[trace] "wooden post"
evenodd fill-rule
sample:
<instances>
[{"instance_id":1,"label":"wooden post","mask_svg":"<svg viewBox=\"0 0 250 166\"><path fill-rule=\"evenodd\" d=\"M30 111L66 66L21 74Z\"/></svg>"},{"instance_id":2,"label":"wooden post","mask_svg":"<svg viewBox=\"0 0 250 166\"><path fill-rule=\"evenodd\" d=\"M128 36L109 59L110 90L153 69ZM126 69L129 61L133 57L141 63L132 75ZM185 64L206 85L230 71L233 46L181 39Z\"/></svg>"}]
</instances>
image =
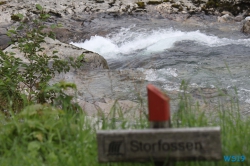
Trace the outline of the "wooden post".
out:
<instances>
[{"instance_id":1,"label":"wooden post","mask_svg":"<svg viewBox=\"0 0 250 166\"><path fill-rule=\"evenodd\" d=\"M170 99L167 95L163 94L160 90L151 84L150 83L147 87L148 96L148 100L149 116L150 128L158 129L161 128L169 128L171 127L170 114L170 105L169 103ZM165 163L163 162L155 162L155 166L164 166L164 164L167 166L171 166L174 164L170 164L170 162Z\"/></svg>"}]
</instances>

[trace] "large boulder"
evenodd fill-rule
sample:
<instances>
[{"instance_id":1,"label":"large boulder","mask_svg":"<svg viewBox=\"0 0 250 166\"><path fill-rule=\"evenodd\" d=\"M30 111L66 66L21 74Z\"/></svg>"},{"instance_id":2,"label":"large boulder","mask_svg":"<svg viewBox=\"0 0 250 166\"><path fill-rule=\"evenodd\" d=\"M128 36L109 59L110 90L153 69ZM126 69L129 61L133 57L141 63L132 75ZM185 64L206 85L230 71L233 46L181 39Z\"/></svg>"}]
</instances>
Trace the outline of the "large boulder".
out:
<instances>
[{"instance_id":1,"label":"large boulder","mask_svg":"<svg viewBox=\"0 0 250 166\"><path fill-rule=\"evenodd\" d=\"M58 51L57 55L61 58L64 59L71 57L75 58L83 54L85 55L84 58L82 70L104 69L108 69L108 65L106 60L101 56L99 54L80 48L76 47L72 45L63 43L57 40L54 40L50 38L45 38L45 43L42 43L41 46L45 48L43 52L44 53L50 56L54 55L53 54L53 51ZM24 60L23 61L28 63L28 62L24 57L23 53L19 53L21 52L17 49L13 49L13 45L12 45L7 48L3 51L11 52L15 53L15 56L20 58Z\"/></svg>"}]
</instances>

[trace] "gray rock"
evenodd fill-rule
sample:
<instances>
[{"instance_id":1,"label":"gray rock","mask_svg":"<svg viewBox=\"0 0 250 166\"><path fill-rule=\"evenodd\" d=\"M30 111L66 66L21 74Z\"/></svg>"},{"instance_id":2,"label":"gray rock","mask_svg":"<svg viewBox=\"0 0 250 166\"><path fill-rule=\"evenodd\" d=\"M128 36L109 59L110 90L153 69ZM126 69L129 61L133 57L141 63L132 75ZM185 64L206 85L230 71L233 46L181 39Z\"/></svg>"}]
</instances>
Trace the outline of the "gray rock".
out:
<instances>
[{"instance_id":1,"label":"gray rock","mask_svg":"<svg viewBox=\"0 0 250 166\"><path fill-rule=\"evenodd\" d=\"M233 19L237 22L241 22L243 20L243 16L241 15L237 16Z\"/></svg>"},{"instance_id":2,"label":"gray rock","mask_svg":"<svg viewBox=\"0 0 250 166\"><path fill-rule=\"evenodd\" d=\"M9 46L9 42L12 40L6 35L0 35L0 49L2 50L8 47Z\"/></svg>"},{"instance_id":3,"label":"gray rock","mask_svg":"<svg viewBox=\"0 0 250 166\"><path fill-rule=\"evenodd\" d=\"M72 45L66 44L61 42L57 40L49 39L51 38L46 38L45 41L47 42L40 45L45 48L42 53L52 56L53 55L53 51L58 51L57 56L63 59L66 59L70 57L76 58L82 54L84 54L84 60L82 68L82 70L104 69L108 69L108 65L105 59L101 56L96 53L91 52L84 49L79 48ZM22 59L23 61L28 63L28 62L24 57L23 53L20 53L20 51L16 49L13 49L13 45L12 45L7 48L4 51L12 52L16 54L15 56Z\"/></svg>"}]
</instances>

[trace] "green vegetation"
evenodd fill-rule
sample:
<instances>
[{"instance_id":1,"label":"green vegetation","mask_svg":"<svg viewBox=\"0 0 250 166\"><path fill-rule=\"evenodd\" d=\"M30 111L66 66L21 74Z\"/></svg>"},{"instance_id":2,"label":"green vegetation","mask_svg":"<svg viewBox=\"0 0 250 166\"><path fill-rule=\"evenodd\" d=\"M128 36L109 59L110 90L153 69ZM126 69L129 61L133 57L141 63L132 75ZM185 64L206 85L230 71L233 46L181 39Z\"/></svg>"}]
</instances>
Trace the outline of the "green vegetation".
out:
<instances>
[{"instance_id":1,"label":"green vegetation","mask_svg":"<svg viewBox=\"0 0 250 166\"><path fill-rule=\"evenodd\" d=\"M41 6L37 4L37 8L40 12L39 18L32 23L34 24L20 23L20 26L8 32L16 44L16 48L20 50L29 63L26 63L12 54L0 51L0 110L0 166L32 165L37 166L51 165L60 166L84 166L105 165L109 166L128 165L153 165L153 163L115 163L99 164L97 158L97 153L96 130L118 129L125 129L148 128L147 116L136 119L126 119L119 115L119 119L115 118L117 113L115 109L111 113L112 117L108 117L88 118L77 104L72 102L73 97L66 94L64 90L68 88L77 89L74 84L62 82L51 85L48 84L49 80L57 73L70 71L70 67L79 67L83 56L76 59L61 60L56 55L50 57L42 53L43 49L40 44L44 41L45 36L54 37L52 33L46 34L41 31L45 27L44 22L49 18L48 14L44 13ZM239 108L239 102L232 98L231 103L228 107L222 102L212 111L208 113L197 103L193 104L193 100L189 93L187 93L188 87L184 81L181 86L183 92L179 94L179 108L177 112L172 115L172 127L221 126L221 132L223 155L246 155L246 162L233 163L233 165L250 165L250 149L250 127L250 118L241 116ZM223 161L215 162L197 162L177 162L175 166L185 166L189 165L194 166L226 166L231 164ZM19 21L23 20L23 15L17 15Z\"/></svg>"},{"instance_id":2,"label":"green vegetation","mask_svg":"<svg viewBox=\"0 0 250 166\"><path fill-rule=\"evenodd\" d=\"M102 130L120 128L120 129L133 128L148 128L146 116L132 121L121 117L116 120L115 109L112 116L109 120L104 117L100 117L96 119L86 117L82 112L76 113L72 110L64 111L53 107L47 104L38 104L25 107L19 114L12 116L12 119L6 119L1 115L0 152L0 165L68 165L84 165L110 165L114 166L123 165L133 165L137 166L142 165L154 165L151 163L142 164L138 163L119 163L99 164L97 160L97 145L95 132L98 129ZM194 105L192 99L185 90L180 96L179 109L172 117L172 124L174 128L181 127L214 126L221 126L221 136L223 155L242 155L246 156L246 162L233 163L233 165L250 165L249 159L250 153L249 149L250 145L249 139L250 135L250 128L249 130L250 121L249 117L242 118L239 112L237 103L231 102L229 108L225 107L222 102L211 114L203 111L198 102ZM209 162L199 161L201 162L177 162L176 166L184 166L188 165L195 166L217 166L215 165L226 166L230 164L222 160L218 162L213 161ZM183 84L182 88L187 88Z\"/></svg>"},{"instance_id":3,"label":"green vegetation","mask_svg":"<svg viewBox=\"0 0 250 166\"><path fill-rule=\"evenodd\" d=\"M0 104L1 102L0 110L6 112L11 109L18 113L25 105L29 105L33 103L50 103L55 106L62 105L61 100L62 95L65 99L69 100L70 97L65 94L61 89L69 87L76 89L75 85L64 83L49 85L49 81L58 73L67 72L72 68L79 68L84 55L81 55L76 59L71 58L67 59L60 59L57 55L57 50L53 51L53 56L49 56L43 52L44 48L40 45L45 42L45 37L56 38L52 32L48 33L44 33L43 30L48 27L45 26L45 22L50 16L49 14L45 13L40 5L36 5L39 13L38 18L29 23L22 22L25 17L21 14L12 15L12 19L20 23L18 27L9 30L7 34L12 38L12 43L16 49L18 49L23 56L24 59L17 58L14 53L5 52L0 51L0 61L1 65L0 72ZM51 28L57 27L57 25L52 25ZM10 106L8 101L12 101Z\"/></svg>"},{"instance_id":4,"label":"green vegetation","mask_svg":"<svg viewBox=\"0 0 250 166\"><path fill-rule=\"evenodd\" d=\"M136 2L136 4L137 4L139 8L143 8L144 10L145 6L145 3L143 2Z\"/></svg>"},{"instance_id":5,"label":"green vegetation","mask_svg":"<svg viewBox=\"0 0 250 166\"><path fill-rule=\"evenodd\" d=\"M228 2L230 1L213 0L208 0L204 7L203 6L203 10L207 13L210 11L208 10L214 10L212 11L218 10L220 12L225 11L223 10L231 12L232 14L236 16L237 15L241 13L243 13L244 10L248 10L249 9L249 5L248 5L244 2L237 3L234 1L232 1Z\"/></svg>"}]
</instances>

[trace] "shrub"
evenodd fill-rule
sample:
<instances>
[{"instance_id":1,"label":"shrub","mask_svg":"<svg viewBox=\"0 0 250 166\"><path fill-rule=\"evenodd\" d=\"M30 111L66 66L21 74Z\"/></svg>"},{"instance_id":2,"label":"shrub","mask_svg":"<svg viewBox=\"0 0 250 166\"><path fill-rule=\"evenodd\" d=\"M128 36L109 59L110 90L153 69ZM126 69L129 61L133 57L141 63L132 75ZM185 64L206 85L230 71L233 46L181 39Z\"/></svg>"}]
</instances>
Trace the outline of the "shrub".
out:
<instances>
[{"instance_id":1,"label":"shrub","mask_svg":"<svg viewBox=\"0 0 250 166\"><path fill-rule=\"evenodd\" d=\"M45 23L50 17L50 15L46 13L40 5L36 5L39 14L38 17L29 22L23 20L26 20L22 14L11 15L13 20L19 22L18 27L9 30L7 34L11 37L14 48L18 49L24 56L28 63L21 59L14 56L14 53L11 53L0 51L0 101L1 105L0 108L2 111L11 110L15 110L17 113L25 104L40 103L60 104L62 108L62 99L66 99L68 104L71 100L73 98L67 95L63 92L63 88L77 88L74 84L61 83L50 86L48 83L57 73L68 72L72 66L72 68L79 68L85 55L81 55L77 58L61 59L57 56L57 51L53 51L53 56L49 56L41 51L45 49L40 45L45 42L45 37L49 37L55 40L55 36L52 32L46 33L43 32L44 28L48 28ZM60 25L52 25L50 28L55 28ZM60 103L58 99L61 99Z\"/></svg>"}]
</instances>

